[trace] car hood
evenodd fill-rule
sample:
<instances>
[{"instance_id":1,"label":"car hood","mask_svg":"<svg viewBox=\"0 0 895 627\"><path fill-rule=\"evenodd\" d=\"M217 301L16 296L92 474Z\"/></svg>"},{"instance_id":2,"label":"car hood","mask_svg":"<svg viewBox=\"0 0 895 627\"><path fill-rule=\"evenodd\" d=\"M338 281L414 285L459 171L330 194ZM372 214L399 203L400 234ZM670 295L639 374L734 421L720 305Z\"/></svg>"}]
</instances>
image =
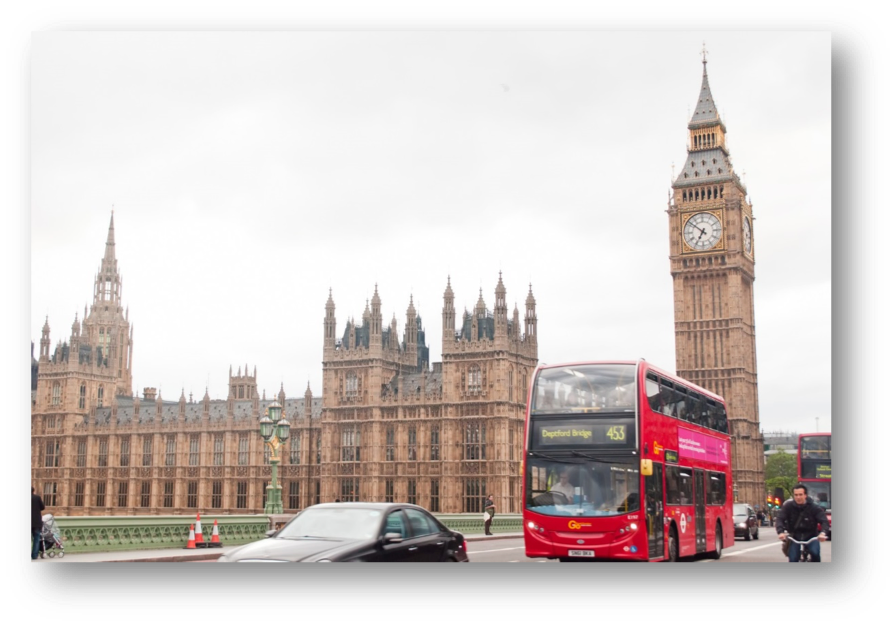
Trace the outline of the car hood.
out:
<instances>
[{"instance_id":1,"label":"car hood","mask_svg":"<svg viewBox=\"0 0 895 627\"><path fill-rule=\"evenodd\" d=\"M747 514L734 514L733 517L736 520L745 520L749 517L748 516Z\"/></svg>"},{"instance_id":2,"label":"car hood","mask_svg":"<svg viewBox=\"0 0 895 627\"><path fill-rule=\"evenodd\" d=\"M367 541L335 538L309 538L291 539L269 538L227 551L224 555L224 561L263 560L295 562L309 560L321 559L335 552L341 553L359 547Z\"/></svg>"}]
</instances>

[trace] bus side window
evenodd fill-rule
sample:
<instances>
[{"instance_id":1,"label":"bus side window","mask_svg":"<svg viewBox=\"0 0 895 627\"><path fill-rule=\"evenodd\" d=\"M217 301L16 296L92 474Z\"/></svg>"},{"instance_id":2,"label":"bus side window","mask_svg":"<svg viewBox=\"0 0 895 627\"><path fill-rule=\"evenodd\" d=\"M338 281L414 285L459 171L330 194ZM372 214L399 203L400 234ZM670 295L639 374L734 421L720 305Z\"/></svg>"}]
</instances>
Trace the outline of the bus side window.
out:
<instances>
[{"instance_id":1,"label":"bus side window","mask_svg":"<svg viewBox=\"0 0 895 627\"><path fill-rule=\"evenodd\" d=\"M671 416L676 416L675 411L676 407L675 398L676 397L672 383L662 378L660 387L661 405L661 413Z\"/></svg>"},{"instance_id":2,"label":"bus side window","mask_svg":"<svg viewBox=\"0 0 895 627\"><path fill-rule=\"evenodd\" d=\"M661 411L661 403L660 388L658 382L651 373L648 373L645 383L645 391L650 409L657 412Z\"/></svg>"},{"instance_id":3,"label":"bus side window","mask_svg":"<svg viewBox=\"0 0 895 627\"><path fill-rule=\"evenodd\" d=\"M688 420L687 409L687 389L679 385L675 385L674 390L674 402L675 408L673 416L683 420Z\"/></svg>"},{"instance_id":4,"label":"bus side window","mask_svg":"<svg viewBox=\"0 0 895 627\"><path fill-rule=\"evenodd\" d=\"M706 427L709 425L704 414L705 400L702 395L691 390L688 397L689 403L690 421L701 426Z\"/></svg>"},{"instance_id":5,"label":"bus side window","mask_svg":"<svg viewBox=\"0 0 895 627\"><path fill-rule=\"evenodd\" d=\"M723 433L729 433L729 429L726 411L723 405L718 405L718 425L717 429Z\"/></svg>"},{"instance_id":6,"label":"bus side window","mask_svg":"<svg viewBox=\"0 0 895 627\"><path fill-rule=\"evenodd\" d=\"M693 501L692 469L686 468L680 468L680 505L692 505Z\"/></svg>"},{"instance_id":7,"label":"bus side window","mask_svg":"<svg viewBox=\"0 0 895 627\"><path fill-rule=\"evenodd\" d=\"M672 505L680 505L679 468L671 466L666 466L666 471L665 475L666 483L666 496L667 504Z\"/></svg>"}]
</instances>

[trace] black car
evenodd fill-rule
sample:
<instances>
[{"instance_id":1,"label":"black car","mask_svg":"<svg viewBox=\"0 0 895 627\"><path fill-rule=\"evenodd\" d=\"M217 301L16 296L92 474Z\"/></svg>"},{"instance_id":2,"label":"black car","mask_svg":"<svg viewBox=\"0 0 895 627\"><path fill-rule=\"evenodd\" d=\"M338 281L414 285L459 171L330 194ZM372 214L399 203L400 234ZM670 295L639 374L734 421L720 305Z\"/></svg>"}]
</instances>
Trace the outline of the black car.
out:
<instances>
[{"instance_id":1,"label":"black car","mask_svg":"<svg viewBox=\"0 0 895 627\"><path fill-rule=\"evenodd\" d=\"M269 538L228 550L217 561L226 562L468 562L465 539L461 533L450 530L423 508L410 504L352 502L319 504L303 510L277 532L270 532Z\"/></svg>"},{"instance_id":2,"label":"black car","mask_svg":"<svg viewBox=\"0 0 895 627\"><path fill-rule=\"evenodd\" d=\"M746 540L759 539L759 522L756 514L753 508L747 504L737 503L733 505L734 537L742 537Z\"/></svg>"}]
</instances>

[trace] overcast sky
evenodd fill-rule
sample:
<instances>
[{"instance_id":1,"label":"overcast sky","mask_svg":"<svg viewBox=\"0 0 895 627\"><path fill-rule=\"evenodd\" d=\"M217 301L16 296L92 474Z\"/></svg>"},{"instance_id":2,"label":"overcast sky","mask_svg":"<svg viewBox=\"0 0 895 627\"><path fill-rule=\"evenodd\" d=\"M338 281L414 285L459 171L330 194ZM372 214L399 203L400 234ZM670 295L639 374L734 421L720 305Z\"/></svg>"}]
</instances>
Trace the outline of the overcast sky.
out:
<instances>
[{"instance_id":1,"label":"overcast sky","mask_svg":"<svg viewBox=\"0 0 895 627\"><path fill-rule=\"evenodd\" d=\"M530 283L537 302L540 362L643 357L668 370L675 370L672 279L669 264L667 202L671 184L687 156L687 126L700 91L704 41L711 89L727 130L733 165L746 184L755 214L755 306L761 427L766 431L831 429L831 35L802 32L578 32L167 32L38 32L32 38L30 87L31 297L30 331L37 356L42 324L49 317L52 345L69 337L72 322L90 303L113 205L117 256L134 331L134 392L155 386L168 401L187 395L226 398L228 368L257 367L259 388L271 399L282 383L288 397L322 392L323 308L331 287L340 336L349 317L358 322L377 283L386 322L395 314L401 334L411 296L426 332L432 362L441 360L441 298L450 274L458 311L473 308L481 291L490 310L501 271L510 307L523 308Z\"/></svg>"}]
</instances>

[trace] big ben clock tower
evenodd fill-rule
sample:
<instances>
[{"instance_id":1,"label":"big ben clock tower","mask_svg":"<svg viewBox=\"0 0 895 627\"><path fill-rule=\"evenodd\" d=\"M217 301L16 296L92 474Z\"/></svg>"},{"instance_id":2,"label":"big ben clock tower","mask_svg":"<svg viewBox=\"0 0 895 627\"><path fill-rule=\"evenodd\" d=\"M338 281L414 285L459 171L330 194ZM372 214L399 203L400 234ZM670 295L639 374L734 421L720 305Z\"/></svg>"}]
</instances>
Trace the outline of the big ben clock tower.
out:
<instances>
[{"instance_id":1,"label":"big ben clock tower","mask_svg":"<svg viewBox=\"0 0 895 627\"><path fill-rule=\"evenodd\" d=\"M763 445L759 429L753 286L756 248L753 232L753 212L744 184L733 169L726 141L727 130L719 115L709 87L705 55L703 50L703 76L697 105L689 124L689 143L686 161L672 185L673 195L668 204L671 273L674 285L676 366L678 375L722 396L726 399L731 439L732 480L736 501L763 504L765 494Z\"/></svg>"}]
</instances>

